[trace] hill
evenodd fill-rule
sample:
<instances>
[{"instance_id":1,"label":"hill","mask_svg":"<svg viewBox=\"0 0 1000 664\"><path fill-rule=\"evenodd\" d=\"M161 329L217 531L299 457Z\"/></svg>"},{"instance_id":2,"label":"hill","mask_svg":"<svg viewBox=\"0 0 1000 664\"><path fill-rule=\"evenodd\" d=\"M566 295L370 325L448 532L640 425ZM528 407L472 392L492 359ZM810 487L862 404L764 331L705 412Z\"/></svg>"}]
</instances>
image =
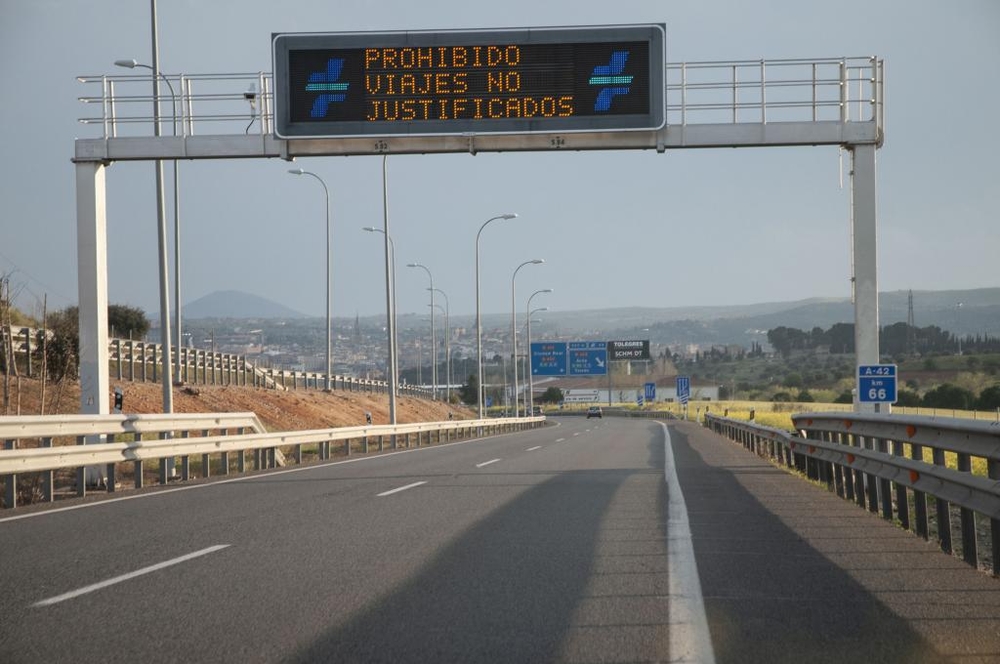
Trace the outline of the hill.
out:
<instances>
[{"instance_id":1,"label":"hill","mask_svg":"<svg viewBox=\"0 0 1000 664\"><path fill-rule=\"evenodd\" d=\"M281 304L259 296L241 291L230 290L228 291L216 291L183 306L183 315L185 319L217 318L222 319L240 319L305 318L305 315Z\"/></svg>"},{"instance_id":2,"label":"hill","mask_svg":"<svg viewBox=\"0 0 1000 664\"><path fill-rule=\"evenodd\" d=\"M366 412L372 413L374 424L388 424L388 396L341 391L325 392L313 390L282 391L226 386L198 386L194 389L175 388L173 397L174 413L254 412L270 431L305 430L364 425ZM443 403L399 396L396 411L398 423L447 420L450 411L457 419L472 419L476 414L464 407L449 407ZM124 392L124 412L133 414L162 413L162 387L158 383L118 383ZM64 381L60 384L47 386L45 414L74 414L80 412L80 385L74 381ZM40 410L40 380L21 378L19 395L12 392L17 388L12 385L11 416L19 404L21 414L38 414Z\"/></svg>"}]
</instances>

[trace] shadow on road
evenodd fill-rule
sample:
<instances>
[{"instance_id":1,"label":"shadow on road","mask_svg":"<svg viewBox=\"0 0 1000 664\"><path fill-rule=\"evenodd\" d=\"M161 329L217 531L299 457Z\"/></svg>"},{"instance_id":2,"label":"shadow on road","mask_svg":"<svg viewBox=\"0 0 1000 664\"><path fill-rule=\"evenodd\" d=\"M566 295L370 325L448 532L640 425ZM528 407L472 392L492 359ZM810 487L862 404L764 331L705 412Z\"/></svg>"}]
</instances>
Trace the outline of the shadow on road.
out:
<instances>
[{"instance_id":1,"label":"shadow on road","mask_svg":"<svg viewBox=\"0 0 1000 664\"><path fill-rule=\"evenodd\" d=\"M290 658L290 662L543 662L556 658L576 607L590 577L601 518L620 485L634 472L627 469L566 472L536 486L489 516L442 551L415 578Z\"/></svg>"},{"instance_id":2,"label":"shadow on road","mask_svg":"<svg viewBox=\"0 0 1000 664\"><path fill-rule=\"evenodd\" d=\"M915 561L894 559L908 534L887 524L876 523L864 512L836 502L840 500L744 451L741 447L692 427L671 426L671 437L680 480L687 504L695 553L717 662L829 662L860 661L885 662L939 662L948 660L906 621L881 602L874 591L857 580L855 569L879 591L898 583L892 575L876 572L880 558L899 567ZM820 551L806 540L822 537L826 551ZM976 645L969 643L965 654L976 653ZM913 616L923 612L917 607L911 607Z\"/></svg>"}]
</instances>

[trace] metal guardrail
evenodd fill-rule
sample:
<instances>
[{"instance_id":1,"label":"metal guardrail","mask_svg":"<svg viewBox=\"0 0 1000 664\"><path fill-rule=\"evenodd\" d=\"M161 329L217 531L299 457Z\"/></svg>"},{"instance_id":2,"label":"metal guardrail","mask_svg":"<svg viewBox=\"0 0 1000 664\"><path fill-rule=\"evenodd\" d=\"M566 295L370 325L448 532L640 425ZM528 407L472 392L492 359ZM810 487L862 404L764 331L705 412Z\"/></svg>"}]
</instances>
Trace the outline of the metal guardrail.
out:
<instances>
[{"instance_id":1,"label":"metal guardrail","mask_svg":"<svg viewBox=\"0 0 1000 664\"><path fill-rule=\"evenodd\" d=\"M180 481L191 480L190 457L201 455L201 477L211 476L211 456L218 456L217 472L226 475L231 470L231 453L235 453L236 471L246 472L246 452L254 451L253 468L259 470L283 464L284 455L279 448L290 448L296 463L303 463L304 447L315 447L318 460L331 459L333 442L343 442L343 453L348 456L355 450L368 454L373 440L382 452L387 442L393 447L447 442L461 438L495 434L540 426L546 421L544 417L505 418L354 427L267 433L252 413L198 415L74 416L45 416L0 418L0 441L4 441L4 449L0 451L0 479L4 486L4 506L10 509L17 506L18 474L41 473L42 501L51 502L55 495L55 471L75 468L75 495L84 496L87 491L86 466L105 466L107 492L117 490L118 464L131 464L135 489L143 486L144 461L160 461L160 484L168 483L167 469L178 456L181 460ZM86 442L119 435L132 436L132 440L124 442ZM53 438L75 436L77 445L53 445ZM143 434L158 434L157 439L143 440ZM41 444L29 449L24 445L30 440ZM235 427L239 432L231 436L225 432ZM254 434L243 433L248 428L254 428ZM209 435L212 430L223 431L217 435Z\"/></svg>"},{"instance_id":2,"label":"metal guardrail","mask_svg":"<svg viewBox=\"0 0 1000 664\"><path fill-rule=\"evenodd\" d=\"M297 389L325 389L325 373L259 367L244 355L216 352L198 349L173 347L172 357L180 359L182 380L193 385L238 385L280 390ZM158 382L161 369L162 345L158 343L115 338L109 341L109 359L113 374L121 381L140 382ZM41 362L32 362L33 353L40 352L39 329L21 326L0 326L0 341L10 335L13 341L14 354L26 357L24 364L29 375L41 368ZM331 378L331 388L339 390L388 394L389 382L334 374ZM419 398L432 398L431 390L409 385L401 385L397 387L399 395Z\"/></svg>"},{"instance_id":3,"label":"metal guardrail","mask_svg":"<svg viewBox=\"0 0 1000 664\"><path fill-rule=\"evenodd\" d=\"M1000 424L956 419L849 413L805 413L793 416L796 433L706 413L705 426L743 445L748 450L799 470L843 497L889 520L897 519L901 526L928 540L929 536L928 497L934 505L938 543L946 553L952 553L951 504L959 509L962 557L970 565L979 566L976 512L989 519L989 542L993 574L1000 575ZM987 476L972 474L973 458L986 464ZM953 455L955 468L949 467L946 454ZM931 463L925 461L925 447L930 451Z\"/></svg>"}]
</instances>

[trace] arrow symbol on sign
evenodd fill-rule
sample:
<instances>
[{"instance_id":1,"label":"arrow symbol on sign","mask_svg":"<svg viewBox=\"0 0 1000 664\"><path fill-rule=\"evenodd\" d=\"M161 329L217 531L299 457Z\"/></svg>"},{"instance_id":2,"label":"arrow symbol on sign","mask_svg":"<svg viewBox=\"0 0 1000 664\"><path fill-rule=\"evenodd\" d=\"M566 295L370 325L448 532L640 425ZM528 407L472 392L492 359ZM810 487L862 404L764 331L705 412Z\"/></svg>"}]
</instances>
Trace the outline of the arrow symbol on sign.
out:
<instances>
[{"instance_id":1,"label":"arrow symbol on sign","mask_svg":"<svg viewBox=\"0 0 1000 664\"><path fill-rule=\"evenodd\" d=\"M599 358L594 358L596 363L599 368L603 368L604 366L604 361L598 357Z\"/></svg>"}]
</instances>

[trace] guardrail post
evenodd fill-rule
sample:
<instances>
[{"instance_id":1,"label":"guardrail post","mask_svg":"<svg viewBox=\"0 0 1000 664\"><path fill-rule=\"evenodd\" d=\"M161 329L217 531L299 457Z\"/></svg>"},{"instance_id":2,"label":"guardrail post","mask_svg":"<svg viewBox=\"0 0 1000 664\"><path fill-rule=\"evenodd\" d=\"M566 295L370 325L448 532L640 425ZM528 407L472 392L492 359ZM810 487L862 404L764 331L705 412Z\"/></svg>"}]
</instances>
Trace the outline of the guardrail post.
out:
<instances>
[{"instance_id":1,"label":"guardrail post","mask_svg":"<svg viewBox=\"0 0 1000 664\"><path fill-rule=\"evenodd\" d=\"M123 361L121 349L121 339L115 339L115 352L117 359L117 378L120 382L123 378Z\"/></svg>"},{"instance_id":2,"label":"guardrail post","mask_svg":"<svg viewBox=\"0 0 1000 664\"><path fill-rule=\"evenodd\" d=\"M936 498L937 525L939 542L942 550L947 553L953 553L950 523L950 514L947 502L941 498ZM940 466L945 467L945 455L943 450L938 448L932 448L933 464Z\"/></svg>"},{"instance_id":3,"label":"guardrail post","mask_svg":"<svg viewBox=\"0 0 1000 664\"><path fill-rule=\"evenodd\" d=\"M206 453L202 455L202 478L209 478L211 475L210 454ZM210 432L207 430L202 430L202 437L208 437Z\"/></svg>"},{"instance_id":4,"label":"guardrail post","mask_svg":"<svg viewBox=\"0 0 1000 664\"><path fill-rule=\"evenodd\" d=\"M891 521L893 517L891 486L890 480L885 478L880 478L878 481L881 506L882 518ZM887 440L880 438L874 441L878 451L886 454L889 452Z\"/></svg>"},{"instance_id":5,"label":"guardrail post","mask_svg":"<svg viewBox=\"0 0 1000 664\"><path fill-rule=\"evenodd\" d=\"M263 460L262 457L262 448L256 448L253 450L254 458L254 470L258 471L262 469Z\"/></svg>"},{"instance_id":6,"label":"guardrail post","mask_svg":"<svg viewBox=\"0 0 1000 664\"><path fill-rule=\"evenodd\" d=\"M142 459L134 461L133 469L134 477L134 488L139 489L143 488L144 484L143 470L144 470ZM134 433L133 441L141 441L141 433Z\"/></svg>"},{"instance_id":7,"label":"guardrail post","mask_svg":"<svg viewBox=\"0 0 1000 664\"><path fill-rule=\"evenodd\" d=\"M295 458L296 464L301 465L303 456L302 449L302 444L297 444L295 447Z\"/></svg>"},{"instance_id":8,"label":"guardrail post","mask_svg":"<svg viewBox=\"0 0 1000 664\"><path fill-rule=\"evenodd\" d=\"M46 502L54 502L54 471L50 471L41 472L42 480L42 490L43 500ZM53 445L53 441L52 437L44 437L42 440L42 447L51 448Z\"/></svg>"},{"instance_id":9,"label":"guardrail post","mask_svg":"<svg viewBox=\"0 0 1000 664\"><path fill-rule=\"evenodd\" d=\"M868 510L873 513L878 513L878 479L876 475L871 473L865 473L865 477L868 500ZM861 436L862 447L867 450L875 450L875 441L867 436Z\"/></svg>"},{"instance_id":10,"label":"guardrail post","mask_svg":"<svg viewBox=\"0 0 1000 664\"><path fill-rule=\"evenodd\" d=\"M116 463L107 463L105 468L106 480L106 489L109 494L115 492L116 482ZM108 437L109 442L114 442L115 436L114 434L109 434Z\"/></svg>"},{"instance_id":11,"label":"guardrail post","mask_svg":"<svg viewBox=\"0 0 1000 664\"><path fill-rule=\"evenodd\" d=\"M974 567L978 567L978 553L977 548L976 525L973 510L963 507L960 510L960 519L962 535L962 552L964 561ZM959 453L957 457L957 467L960 472L971 473L971 459L969 454Z\"/></svg>"},{"instance_id":12,"label":"guardrail post","mask_svg":"<svg viewBox=\"0 0 1000 664\"><path fill-rule=\"evenodd\" d=\"M897 514L901 525L905 530L910 530L909 509L906 486L901 483L895 481L895 487L897 510ZM892 441L892 447L893 455L897 457L904 458L903 444L899 441Z\"/></svg>"},{"instance_id":13,"label":"guardrail post","mask_svg":"<svg viewBox=\"0 0 1000 664\"><path fill-rule=\"evenodd\" d=\"M159 459L159 483L162 485L168 484L169 480L168 473L168 460L166 457ZM161 440L168 438L168 432L162 432L158 435Z\"/></svg>"},{"instance_id":14,"label":"guardrail post","mask_svg":"<svg viewBox=\"0 0 1000 664\"><path fill-rule=\"evenodd\" d=\"M154 344L152 348L152 382L159 382L159 377L158 373L159 369L158 354L159 347Z\"/></svg>"},{"instance_id":15,"label":"guardrail post","mask_svg":"<svg viewBox=\"0 0 1000 664\"><path fill-rule=\"evenodd\" d=\"M134 382L135 380L135 345L134 341L130 339L128 342L129 375L129 381Z\"/></svg>"},{"instance_id":16,"label":"guardrail post","mask_svg":"<svg viewBox=\"0 0 1000 664\"><path fill-rule=\"evenodd\" d=\"M850 471L852 474L852 482L854 490L856 504L863 508L866 506L864 475L860 469L851 468ZM861 447L860 437L854 434L849 434L850 446L855 447Z\"/></svg>"},{"instance_id":17,"label":"guardrail post","mask_svg":"<svg viewBox=\"0 0 1000 664\"><path fill-rule=\"evenodd\" d=\"M246 450L241 450L237 452L237 471L242 474L246 472Z\"/></svg>"},{"instance_id":18,"label":"guardrail post","mask_svg":"<svg viewBox=\"0 0 1000 664\"><path fill-rule=\"evenodd\" d=\"M182 481L187 482L190 478L190 458L188 454L181 457L181 467ZM181 432L181 438L188 438L189 432L185 430Z\"/></svg>"},{"instance_id":19,"label":"guardrail post","mask_svg":"<svg viewBox=\"0 0 1000 664\"><path fill-rule=\"evenodd\" d=\"M86 493L86 467L79 467L76 471L76 475L77 493L78 497L85 497ZM84 436L77 436L77 445L84 445L86 442Z\"/></svg>"},{"instance_id":20,"label":"guardrail post","mask_svg":"<svg viewBox=\"0 0 1000 664\"><path fill-rule=\"evenodd\" d=\"M5 489L4 496L4 506L8 509L12 509L16 507L16 474L3 475ZM4 441L4 450L12 450L16 449L16 440L10 439Z\"/></svg>"},{"instance_id":21,"label":"guardrail post","mask_svg":"<svg viewBox=\"0 0 1000 664\"><path fill-rule=\"evenodd\" d=\"M351 443L350 439L346 439L344 442L344 449L345 455L349 457L351 454Z\"/></svg>"},{"instance_id":22,"label":"guardrail post","mask_svg":"<svg viewBox=\"0 0 1000 664\"><path fill-rule=\"evenodd\" d=\"M991 539L992 561L992 573L994 577L1000 576L1000 519L993 518L991 521ZM1000 480L1000 461L991 459L987 461L988 478L995 480Z\"/></svg>"},{"instance_id":23,"label":"guardrail post","mask_svg":"<svg viewBox=\"0 0 1000 664\"><path fill-rule=\"evenodd\" d=\"M926 496L924 492L913 489L914 503L914 510L915 530L916 534L926 540L929 538L929 534ZM923 445L911 444L911 458L919 461L923 461Z\"/></svg>"}]
</instances>

